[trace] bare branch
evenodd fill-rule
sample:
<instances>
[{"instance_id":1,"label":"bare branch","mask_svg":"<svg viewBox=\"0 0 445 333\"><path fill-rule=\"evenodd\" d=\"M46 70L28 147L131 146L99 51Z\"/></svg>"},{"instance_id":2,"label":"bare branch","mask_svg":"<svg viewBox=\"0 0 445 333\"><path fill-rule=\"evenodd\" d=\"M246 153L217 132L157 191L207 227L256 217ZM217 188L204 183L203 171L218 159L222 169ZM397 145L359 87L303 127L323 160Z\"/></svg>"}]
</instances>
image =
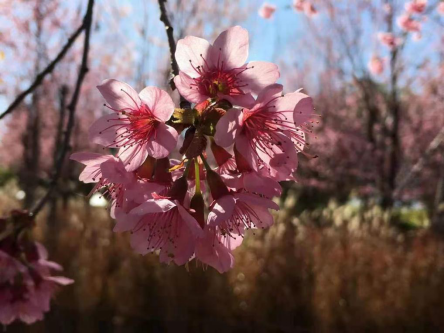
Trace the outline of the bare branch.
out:
<instances>
[{"instance_id":1,"label":"bare branch","mask_svg":"<svg viewBox=\"0 0 445 333\"><path fill-rule=\"evenodd\" d=\"M434 152L440 145L444 140L444 130L442 129L431 142L423 154L419 159L415 165L405 175L401 180L399 184L395 190L393 196L397 197L401 192L409 183L413 176L414 176L421 171L424 165L427 161L430 154Z\"/></svg>"},{"instance_id":2,"label":"bare branch","mask_svg":"<svg viewBox=\"0 0 445 333\"><path fill-rule=\"evenodd\" d=\"M56 168L47 192L41 200L36 204L35 208L29 214L33 216L38 214L44 206L50 197L53 190L54 190L61 175L65 158L67 153L70 149L70 140L72 131L74 127L76 106L78 101L82 84L85 77L88 71L88 56L90 41L90 36L92 23L94 0L89 0L86 15L85 15L83 24L85 31L84 47L81 65L80 67L75 89L70 102L67 108L69 112L67 125L63 143L59 157L57 161Z\"/></svg>"},{"instance_id":3,"label":"bare branch","mask_svg":"<svg viewBox=\"0 0 445 333\"><path fill-rule=\"evenodd\" d=\"M171 71L173 77L179 74L179 68L177 62L175 58L176 46L174 35L174 31L167 14L165 4L167 0L158 0L160 11L161 12L160 19L164 24L168 40L169 47L170 51ZM180 100L181 108L190 108L190 103L188 102L180 95ZM169 83L172 90L175 90L176 88L173 78L172 78Z\"/></svg>"},{"instance_id":4,"label":"bare branch","mask_svg":"<svg viewBox=\"0 0 445 333\"><path fill-rule=\"evenodd\" d=\"M13 111L23 100L26 96L32 92L41 84L45 77L53 71L55 67L64 57L67 52L71 47L77 38L82 32L86 27L86 16L85 16L82 23L78 29L71 35L65 45L53 61L42 71L37 75L34 81L29 88L20 93L10 105L0 116L0 120Z\"/></svg>"}]
</instances>

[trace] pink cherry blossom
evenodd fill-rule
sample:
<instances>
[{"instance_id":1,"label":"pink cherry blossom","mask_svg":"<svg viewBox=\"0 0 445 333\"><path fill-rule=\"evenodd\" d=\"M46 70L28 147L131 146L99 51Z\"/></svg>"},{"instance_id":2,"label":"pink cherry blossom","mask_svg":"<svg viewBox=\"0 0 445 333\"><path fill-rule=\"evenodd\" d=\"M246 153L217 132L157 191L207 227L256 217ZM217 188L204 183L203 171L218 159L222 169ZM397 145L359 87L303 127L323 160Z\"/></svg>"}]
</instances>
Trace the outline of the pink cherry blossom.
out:
<instances>
[{"instance_id":1,"label":"pink cherry blossom","mask_svg":"<svg viewBox=\"0 0 445 333\"><path fill-rule=\"evenodd\" d=\"M16 259L7 253L6 254L5 249L0 249L0 266L2 269L2 271L0 275L0 285L5 282L13 279L18 273L22 273L26 272L26 267Z\"/></svg>"},{"instance_id":2,"label":"pink cherry blossom","mask_svg":"<svg viewBox=\"0 0 445 333\"><path fill-rule=\"evenodd\" d=\"M294 0L293 3L293 8L298 12L303 12L309 17L316 15L318 12L314 6L311 2L312 1L304 0Z\"/></svg>"},{"instance_id":3,"label":"pink cherry blossom","mask_svg":"<svg viewBox=\"0 0 445 333\"><path fill-rule=\"evenodd\" d=\"M228 147L234 143L236 148L254 171L266 171L274 180L285 180L296 170L298 162L297 153L303 151L305 143L305 132L311 131L307 128L307 123L310 119L313 111L312 98L298 91L282 96L282 86L276 83L264 89L259 95L254 106L249 109L231 109L220 119L216 127L215 142L222 147Z\"/></svg>"},{"instance_id":4,"label":"pink cherry blossom","mask_svg":"<svg viewBox=\"0 0 445 333\"><path fill-rule=\"evenodd\" d=\"M225 99L236 105L249 106L255 101L250 93L257 93L265 87L275 82L279 77L278 67L273 63L258 61L254 61L247 63L249 42L248 31L236 25L221 33L216 39L212 45L204 39L190 36L178 41L175 55L180 69L179 75L175 77L174 81L180 93L189 101L195 103L200 103L208 99Z\"/></svg>"},{"instance_id":5,"label":"pink cherry blossom","mask_svg":"<svg viewBox=\"0 0 445 333\"><path fill-rule=\"evenodd\" d=\"M252 170L247 161L243 158L239 152L235 149L235 157L236 165L234 168L226 170L226 172L220 175L224 182L227 186L235 191L239 192L242 190L253 193L259 194L268 198L272 198L275 196L280 196L282 189L279 183L275 180L265 175Z\"/></svg>"},{"instance_id":6,"label":"pink cherry blossom","mask_svg":"<svg viewBox=\"0 0 445 333\"><path fill-rule=\"evenodd\" d=\"M420 14L424 12L426 8L427 4L427 0L413 0L411 1L406 3L405 6L405 10L410 14Z\"/></svg>"},{"instance_id":7,"label":"pink cherry blossom","mask_svg":"<svg viewBox=\"0 0 445 333\"><path fill-rule=\"evenodd\" d=\"M116 113L103 116L92 125L89 131L89 136L91 141L109 148L120 148L119 156L128 171L134 171L144 162L147 157L162 158L167 156L176 147L178 135L174 128L165 124L170 118L174 110L174 103L168 94L164 91L155 87L146 87L139 94L127 84L110 78L97 87L109 105L107 107Z\"/></svg>"},{"instance_id":8,"label":"pink cherry blossom","mask_svg":"<svg viewBox=\"0 0 445 333\"><path fill-rule=\"evenodd\" d=\"M263 3L258 12L259 16L265 19L271 19L276 10L276 6L268 3Z\"/></svg>"},{"instance_id":9,"label":"pink cherry blossom","mask_svg":"<svg viewBox=\"0 0 445 333\"><path fill-rule=\"evenodd\" d=\"M436 9L439 14L444 15L444 13L445 5L443 1L440 1L442 2L438 2L440 3L438 4Z\"/></svg>"},{"instance_id":10,"label":"pink cherry blossom","mask_svg":"<svg viewBox=\"0 0 445 333\"><path fill-rule=\"evenodd\" d=\"M387 3L385 3L384 5L383 3L383 8L384 12L388 14L392 13L392 8L391 4Z\"/></svg>"},{"instance_id":11,"label":"pink cherry blossom","mask_svg":"<svg viewBox=\"0 0 445 333\"><path fill-rule=\"evenodd\" d=\"M3 251L4 247L0 246L0 263L9 263L5 271L3 265L0 277L0 324L7 325L17 320L30 324L43 319L43 314L50 310L50 300L59 286L73 283L73 280L59 276L52 276L51 272L55 270L59 272L63 268L56 263L47 260L47 252L43 245L37 243L33 243L27 247L24 253L16 248L12 252L8 253ZM19 261L20 260L26 260L26 266Z\"/></svg>"},{"instance_id":12,"label":"pink cherry blossom","mask_svg":"<svg viewBox=\"0 0 445 333\"><path fill-rule=\"evenodd\" d=\"M166 263L173 262L178 265L183 265L191 259L195 250L195 243L197 238L202 236L203 232L197 221L192 217L190 213L178 200L164 197L155 196L155 198L148 200L131 211L131 214L137 216L137 219L130 221L119 221L117 231L131 231L131 244L133 248L137 253L144 254L158 250L160 250L160 261Z\"/></svg>"},{"instance_id":13,"label":"pink cherry blossom","mask_svg":"<svg viewBox=\"0 0 445 333\"><path fill-rule=\"evenodd\" d=\"M368 68L373 75L379 75L383 73L384 69L384 60L380 57L375 55L374 54L368 64Z\"/></svg>"},{"instance_id":14,"label":"pink cherry blossom","mask_svg":"<svg viewBox=\"0 0 445 333\"><path fill-rule=\"evenodd\" d=\"M377 34L379 41L384 45L390 48L391 49L393 49L400 45L400 39L394 36L395 35L391 33L387 33L381 32Z\"/></svg>"},{"instance_id":15,"label":"pink cherry blossom","mask_svg":"<svg viewBox=\"0 0 445 333\"><path fill-rule=\"evenodd\" d=\"M311 17L318 14L318 12L312 3L306 1L303 6L304 6L304 11L307 16Z\"/></svg>"},{"instance_id":16,"label":"pink cherry blossom","mask_svg":"<svg viewBox=\"0 0 445 333\"><path fill-rule=\"evenodd\" d=\"M210 212L208 216L208 225L211 227L218 227L223 234L243 236L246 229L257 228L263 229L269 227L273 224L273 217L269 211L269 209L279 210L279 206L269 199L265 198L249 193L229 193L214 200L210 207Z\"/></svg>"},{"instance_id":17,"label":"pink cherry blossom","mask_svg":"<svg viewBox=\"0 0 445 333\"><path fill-rule=\"evenodd\" d=\"M124 207L128 201L125 196L125 191L135 185L137 180L135 174L126 170L121 160L113 155L104 155L93 153L82 152L72 154L69 158L85 165L86 166L78 179L86 183L96 183L91 193L101 191L103 195L108 197L110 199L111 203L110 211L113 218L115 217L115 210Z\"/></svg>"},{"instance_id":18,"label":"pink cherry blossom","mask_svg":"<svg viewBox=\"0 0 445 333\"><path fill-rule=\"evenodd\" d=\"M293 3L293 7L296 11L301 12L303 12L305 8L304 9L305 0L294 0Z\"/></svg>"},{"instance_id":19,"label":"pink cherry blossom","mask_svg":"<svg viewBox=\"0 0 445 333\"><path fill-rule=\"evenodd\" d=\"M420 32L421 27L421 23L420 22L415 20L408 14L404 14L398 18L397 22L401 29L402 29L409 32Z\"/></svg>"}]
</instances>

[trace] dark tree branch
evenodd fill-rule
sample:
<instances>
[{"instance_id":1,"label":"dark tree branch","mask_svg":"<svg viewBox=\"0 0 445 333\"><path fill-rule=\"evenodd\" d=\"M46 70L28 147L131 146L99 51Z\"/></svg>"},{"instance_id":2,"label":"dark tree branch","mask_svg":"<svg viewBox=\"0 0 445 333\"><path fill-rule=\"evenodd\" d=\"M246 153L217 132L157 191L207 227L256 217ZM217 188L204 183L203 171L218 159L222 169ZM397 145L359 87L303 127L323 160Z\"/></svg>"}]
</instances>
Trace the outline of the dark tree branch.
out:
<instances>
[{"instance_id":1,"label":"dark tree branch","mask_svg":"<svg viewBox=\"0 0 445 333\"><path fill-rule=\"evenodd\" d=\"M82 32L86 27L86 16L85 16L82 23L78 29L71 35L65 45L53 61L41 72L37 75L34 81L29 88L19 94L6 110L0 115L0 120L4 117L10 113L22 102L25 97L36 89L42 82L46 75L50 74L54 69L57 64L62 60L67 52L71 47L77 38Z\"/></svg>"},{"instance_id":2,"label":"dark tree branch","mask_svg":"<svg viewBox=\"0 0 445 333\"><path fill-rule=\"evenodd\" d=\"M70 102L67 108L69 112L68 117L68 122L66 127L66 131L60 154L56 164L56 169L48 189L46 193L31 212L30 215L34 216L38 214L51 196L51 194L55 188L62 172L64 161L68 151L70 150L70 140L72 131L74 127L76 106L78 101L82 84L85 77L88 71L88 56L90 41L90 36L93 17L93 12L94 0L89 0L86 14L84 18L83 24L85 32L84 47L81 65L80 67L75 89Z\"/></svg>"},{"instance_id":3,"label":"dark tree branch","mask_svg":"<svg viewBox=\"0 0 445 333\"><path fill-rule=\"evenodd\" d=\"M399 184L395 190L393 195L395 198L399 196L402 191L409 183L414 176L421 171L423 167L428 160L429 156L440 147L444 140L444 130L442 129L430 143L427 148L418 160L416 164L403 176L399 183Z\"/></svg>"},{"instance_id":4,"label":"dark tree branch","mask_svg":"<svg viewBox=\"0 0 445 333\"><path fill-rule=\"evenodd\" d=\"M176 48L176 44L174 36L174 31L167 14L167 10L166 9L165 4L167 0L158 0L160 11L161 12L160 19L164 24L168 40L169 47L170 51L171 71L173 77L170 80L169 83L172 90L175 90L176 88L173 78L175 76L179 74L179 67L176 60L175 56ZM190 108L190 103L184 99L184 97L180 95L180 104L181 108Z\"/></svg>"}]
</instances>

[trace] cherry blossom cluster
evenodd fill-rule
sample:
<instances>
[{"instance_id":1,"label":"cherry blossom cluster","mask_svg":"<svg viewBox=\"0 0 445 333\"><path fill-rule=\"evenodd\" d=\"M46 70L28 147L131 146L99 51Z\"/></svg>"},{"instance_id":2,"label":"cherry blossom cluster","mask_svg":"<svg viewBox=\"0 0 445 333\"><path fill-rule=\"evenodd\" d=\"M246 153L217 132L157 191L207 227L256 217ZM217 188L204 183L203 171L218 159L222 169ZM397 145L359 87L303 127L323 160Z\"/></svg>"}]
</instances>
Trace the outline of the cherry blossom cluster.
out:
<instances>
[{"instance_id":1,"label":"cherry blossom cluster","mask_svg":"<svg viewBox=\"0 0 445 333\"><path fill-rule=\"evenodd\" d=\"M292 8L298 13L304 13L306 16L311 17L317 14L318 12L314 5L313 5L312 1L306 0L294 0L292 3ZM259 16L265 19L271 19L278 8L274 5L266 2L262 4L262 5L258 11Z\"/></svg>"},{"instance_id":2,"label":"cherry blossom cluster","mask_svg":"<svg viewBox=\"0 0 445 333\"><path fill-rule=\"evenodd\" d=\"M194 259L223 273L233 267L234 259L232 251L241 244L247 229L269 227L274 223L270 209L279 210L278 206L272 199L282 193L279 181L293 180L298 163L298 155L306 145L305 133L309 132L314 118L312 99L300 91L284 94L282 85L276 83L280 75L276 64L260 61L247 62L249 45L248 32L237 25L221 33L212 44L203 39L191 36L178 41L175 56L180 72L173 80L180 94L187 101L177 108L168 93L155 87L146 87L139 94L127 84L113 79L105 80L98 88L105 100L109 113L96 121L89 130L89 140L106 148L114 148L118 153L106 155L85 152L75 153L70 158L86 165L79 178L82 182L95 184L92 193L101 192L111 201L110 214L117 221L114 232L130 232L131 247L139 254L158 253L161 262L183 265Z\"/></svg>"},{"instance_id":3,"label":"cherry blossom cluster","mask_svg":"<svg viewBox=\"0 0 445 333\"><path fill-rule=\"evenodd\" d=\"M427 0L412 0L405 3L403 13L397 17L397 23L399 27L405 35L413 32L413 40L419 40L422 38L421 31L421 22L426 18L422 15L426 14L428 2ZM393 51L403 43L403 38L397 36L391 32L378 32L377 37L381 44ZM387 60L380 56L373 54L368 64L368 68L372 74L379 75L383 73L385 68L385 64ZM393 9L391 5L385 4L384 8L383 8L387 15L393 14ZM437 7L437 12L442 15L444 11L444 3L440 1Z\"/></svg>"},{"instance_id":4,"label":"cherry blossom cluster","mask_svg":"<svg viewBox=\"0 0 445 333\"><path fill-rule=\"evenodd\" d=\"M51 275L53 271L61 271L62 267L58 264L48 260L48 254L43 245L31 240L30 233L34 222L27 212L13 211L8 219L0 219L0 324L7 325L17 320L30 324L42 319L45 312L49 311L51 298L58 287L73 283L73 280L64 277Z\"/></svg>"}]
</instances>

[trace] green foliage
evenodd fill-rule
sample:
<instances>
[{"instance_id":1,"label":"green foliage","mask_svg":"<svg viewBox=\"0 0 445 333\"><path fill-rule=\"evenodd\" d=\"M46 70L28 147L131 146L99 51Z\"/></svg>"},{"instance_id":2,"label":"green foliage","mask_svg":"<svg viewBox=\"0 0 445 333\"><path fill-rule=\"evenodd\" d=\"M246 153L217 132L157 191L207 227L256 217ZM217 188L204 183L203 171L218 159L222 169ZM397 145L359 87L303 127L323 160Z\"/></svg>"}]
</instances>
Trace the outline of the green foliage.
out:
<instances>
[{"instance_id":1,"label":"green foliage","mask_svg":"<svg viewBox=\"0 0 445 333\"><path fill-rule=\"evenodd\" d=\"M393 220L400 229L408 231L417 229L425 227L429 225L429 221L427 209L423 208L407 207L402 207L394 210L392 216Z\"/></svg>"},{"instance_id":2,"label":"green foliage","mask_svg":"<svg viewBox=\"0 0 445 333\"><path fill-rule=\"evenodd\" d=\"M2 187L11 180L15 178L16 175L15 174L12 170L8 169L0 168L0 187Z\"/></svg>"}]
</instances>

